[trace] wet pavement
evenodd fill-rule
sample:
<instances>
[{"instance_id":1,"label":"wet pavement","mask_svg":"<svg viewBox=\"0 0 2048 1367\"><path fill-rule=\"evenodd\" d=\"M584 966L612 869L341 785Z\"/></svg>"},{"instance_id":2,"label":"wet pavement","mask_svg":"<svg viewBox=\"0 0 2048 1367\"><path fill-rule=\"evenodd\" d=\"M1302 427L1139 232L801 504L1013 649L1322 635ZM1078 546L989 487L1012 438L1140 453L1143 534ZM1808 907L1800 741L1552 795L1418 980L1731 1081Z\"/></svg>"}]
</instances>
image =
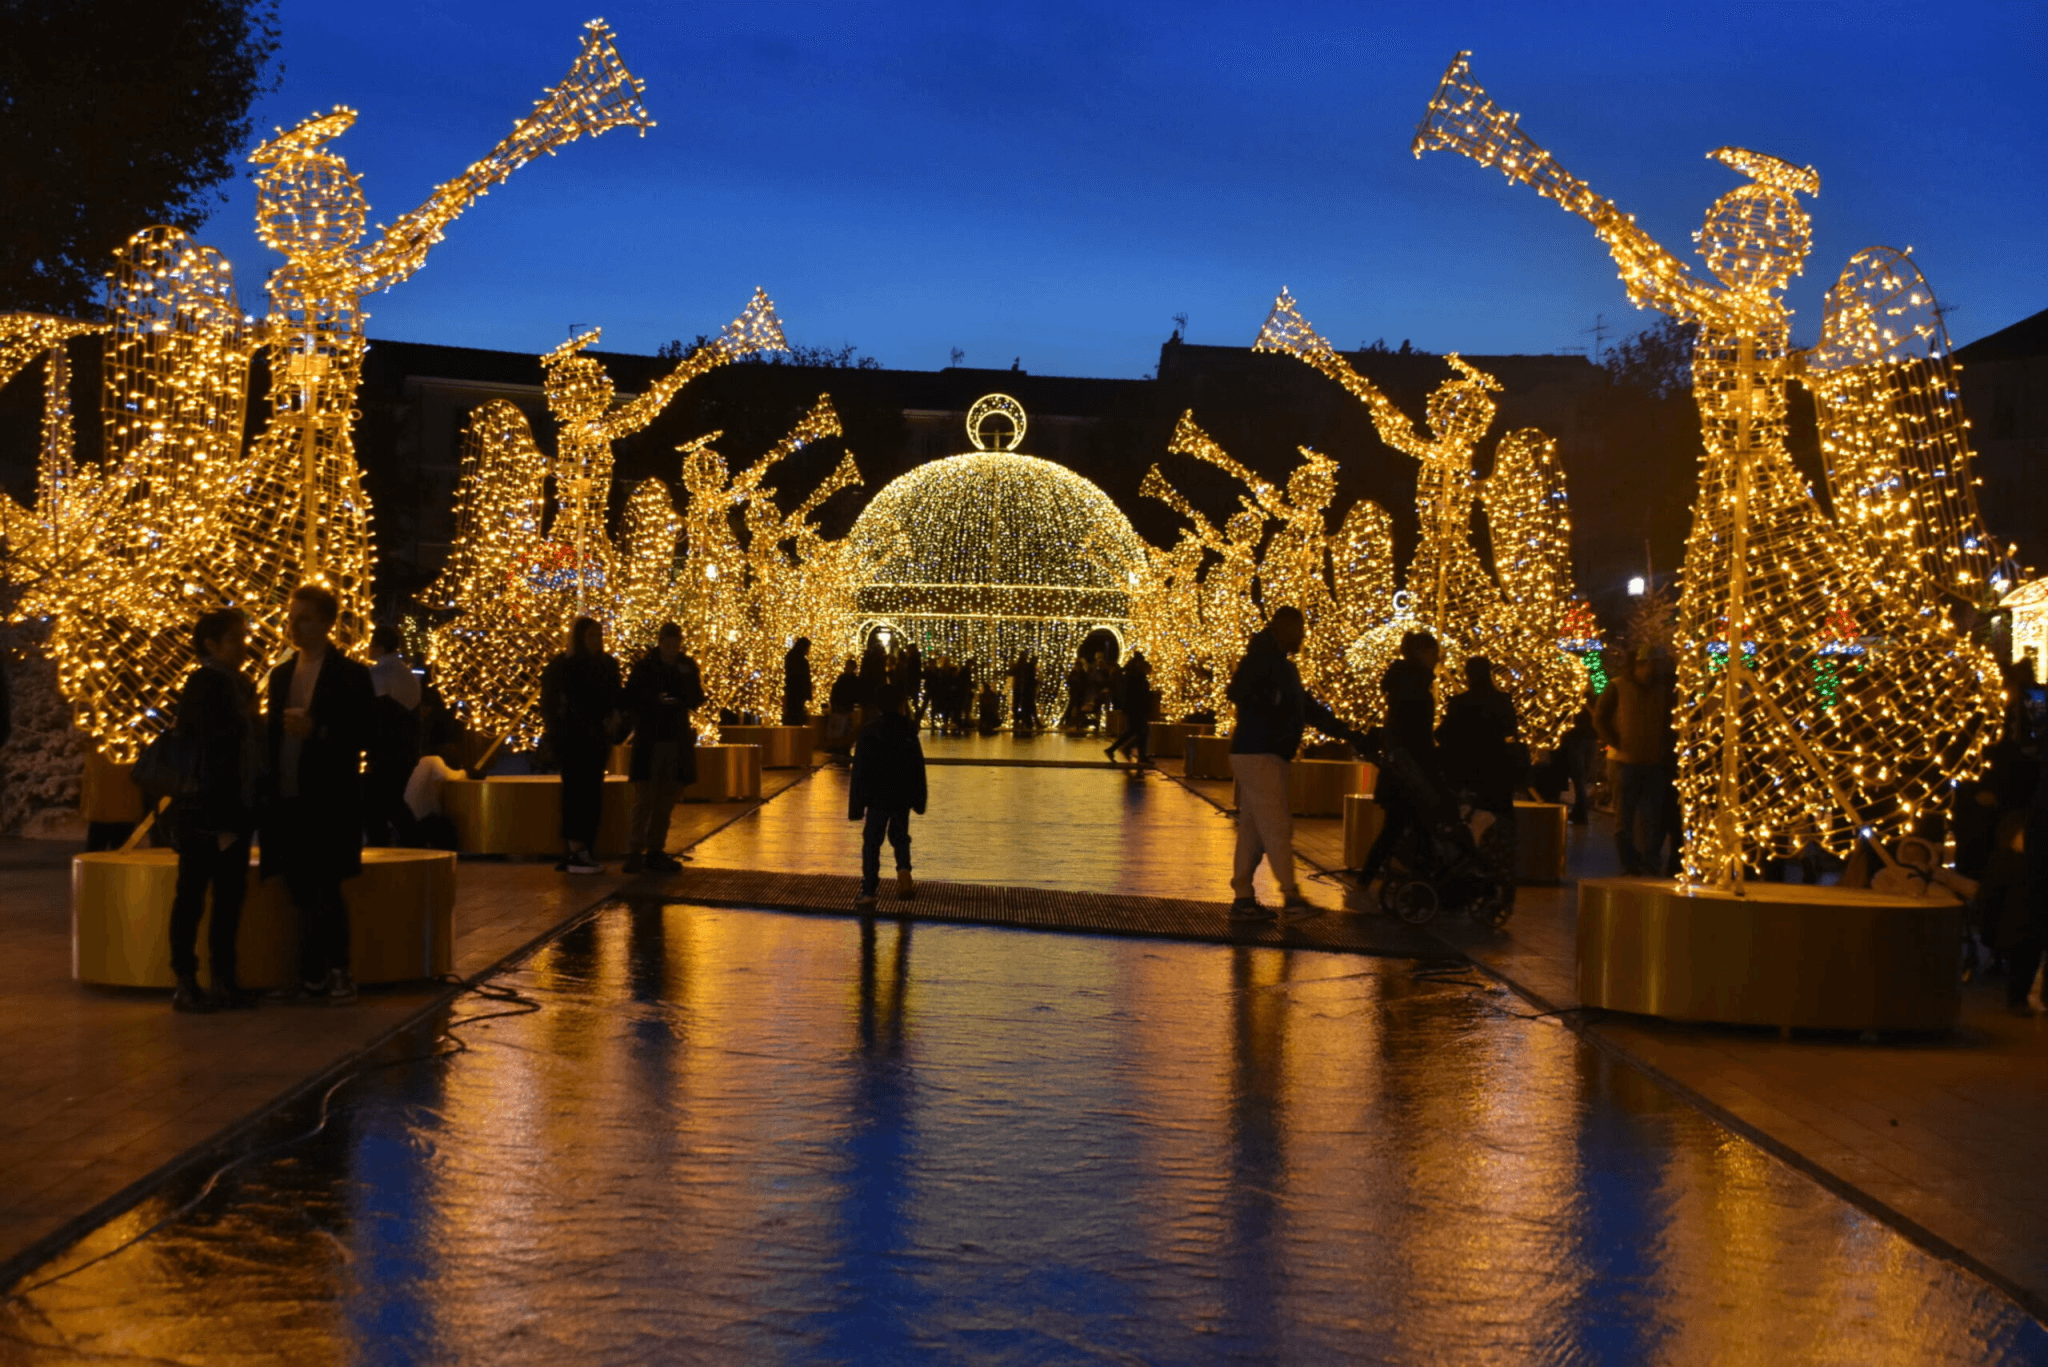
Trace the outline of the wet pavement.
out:
<instances>
[{"instance_id":1,"label":"wet pavement","mask_svg":"<svg viewBox=\"0 0 2048 1367\"><path fill-rule=\"evenodd\" d=\"M1384 958L794 916L639 900L612 903L499 982L502 1000L470 996L331 1094L275 1119L249 1158L201 1196L198 1178L159 1193L29 1280L62 1277L0 1307L0 1361L411 1362L1010 1362L1907 1363L2048 1361L2048 1334L1991 1289L1904 1239L1476 977Z\"/></svg>"},{"instance_id":2,"label":"wet pavement","mask_svg":"<svg viewBox=\"0 0 2048 1367\"><path fill-rule=\"evenodd\" d=\"M937 763L928 768L928 813L911 819L912 860L917 876L936 880L1228 902L1236 826L1230 816L1156 770L1116 769L1101 761L1100 747L1042 736L992 753L1073 763L1091 749L1096 763L1092 768ZM698 866L809 873L859 873L861 825L847 819L848 773L831 767L693 849ZM1342 905L1342 888L1313 880L1306 865L1298 871L1310 899L1331 908ZM935 758L967 757L982 737L927 742ZM1279 893L1263 863L1256 877L1257 892L1270 903ZM893 854L883 847L883 875L892 874Z\"/></svg>"}]
</instances>

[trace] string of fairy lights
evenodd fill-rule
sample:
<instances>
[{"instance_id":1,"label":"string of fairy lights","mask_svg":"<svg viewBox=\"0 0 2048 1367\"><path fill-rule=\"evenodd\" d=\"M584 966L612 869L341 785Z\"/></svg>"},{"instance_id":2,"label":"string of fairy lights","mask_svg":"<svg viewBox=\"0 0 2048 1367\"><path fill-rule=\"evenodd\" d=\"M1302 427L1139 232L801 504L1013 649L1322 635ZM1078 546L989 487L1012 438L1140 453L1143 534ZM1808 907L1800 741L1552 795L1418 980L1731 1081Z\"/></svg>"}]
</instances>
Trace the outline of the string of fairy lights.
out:
<instances>
[{"instance_id":1,"label":"string of fairy lights","mask_svg":"<svg viewBox=\"0 0 2048 1367\"><path fill-rule=\"evenodd\" d=\"M798 637L835 641L851 612L853 585L848 548L821 536L812 516L830 497L861 482L851 453L791 513L783 514L766 479L776 465L813 443L842 435L841 423L827 396L823 396L782 440L737 476L713 445L718 433L682 446L685 505L680 514L684 546L678 573L661 601L661 615L682 625L685 649L698 661L707 700L694 719L700 735L713 737L722 714L777 716L783 696L782 653Z\"/></svg>"},{"instance_id":2,"label":"string of fairy lights","mask_svg":"<svg viewBox=\"0 0 2048 1367\"><path fill-rule=\"evenodd\" d=\"M2003 559L1976 519L1968 450L1948 376L1945 337L1915 321L1932 313L1932 294L1896 253L1861 253L1831 293L1824 346L1808 356L1793 352L1783 291L1805 264L1813 226L1799 196L1819 193L1819 174L1752 151L1725 147L1710 155L1750 179L1712 205L1698 242L1714 283L1701 279L1619 209L1566 171L1485 94L1460 53L1430 100L1412 150L1453 149L1585 217L1613 256L1630 300L1699 327L1692 368L1705 450L1679 605L1677 727L1686 878L1739 890L1750 869L1811 841L1841 852L1867 838L1881 857L1941 800L1951 780L1974 771L2001 714L2002 692L1993 658L1955 623L1950 597L1981 598ZM1821 389L1837 518L1820 509L1786 452L1787 383L1802 369Z\"/></svg>"}]
</instances>

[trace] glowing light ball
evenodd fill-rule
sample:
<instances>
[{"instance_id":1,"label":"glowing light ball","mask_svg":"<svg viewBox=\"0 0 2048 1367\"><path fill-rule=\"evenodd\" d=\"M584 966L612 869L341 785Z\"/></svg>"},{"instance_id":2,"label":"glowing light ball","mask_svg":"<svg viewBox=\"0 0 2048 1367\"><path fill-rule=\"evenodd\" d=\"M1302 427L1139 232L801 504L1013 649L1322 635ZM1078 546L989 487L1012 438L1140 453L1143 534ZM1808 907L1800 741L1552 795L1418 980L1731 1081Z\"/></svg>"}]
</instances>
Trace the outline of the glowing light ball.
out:
<instances>
[{"instance_id":1,"label":"glowing light ball","mask_svg":"<svg viewBox=\"0 0 2048 1367\"><path fill-rule=\"evenodd\" d=\"M975 451L923 464L883 487L858 518L848 537L855 556L857 627L848 648L859 649L876 630L887 629L893 638L916 642L928 662L942 656L979 661L978 679L1006 670L1023 651L1038 658L1040 714L1054 718L1065 705L1064 675L1085 639L1105 629L1122 645L1130 636L1131 599L1146 564L1146 547L1113 501L1092 481L1056 463L1018 453L1027 423L1022 406L1006 396L992 394L977 402L967 420ZM985 435L996 418L1009 428L999 439Z\"/></svg>"}]
</instances>

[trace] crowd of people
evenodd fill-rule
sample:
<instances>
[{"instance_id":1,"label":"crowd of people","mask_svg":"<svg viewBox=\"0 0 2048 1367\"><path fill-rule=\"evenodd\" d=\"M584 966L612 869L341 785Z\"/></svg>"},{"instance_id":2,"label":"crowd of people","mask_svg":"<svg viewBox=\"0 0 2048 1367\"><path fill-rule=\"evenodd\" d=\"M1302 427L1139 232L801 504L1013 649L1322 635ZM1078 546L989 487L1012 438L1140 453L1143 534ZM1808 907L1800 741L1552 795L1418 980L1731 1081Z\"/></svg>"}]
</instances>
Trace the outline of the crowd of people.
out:
<instances>
[{"instance_id":1,"label":"crowd of people","mask_svg":"<svg viewBox=\"0 0 2048 1367\"><path fill-rule=\"evenodd\" d=\"M248 621L232 608L201 616L191 636L196 659L154 769L167 773L162 835L179 859L168 944L179 1012L250 1008L260 999L240 985L235 947L254 844L261 878L282 878L298 926L298 981L265 995L279 1001L353 1002L349 909L341 885L360 872L364 845L424 844L425 824L408 801L408 783L441 739L439 702L389 626L372 633L366 665L333 645L339 603L324 587L303 585L288 600L289 653L257 686L247 675ZM1454 809L1467 827L1476 864L1512 898L1518 793L1571 802L1571 821L1583 824L1599 793L1613 810L1618 864L1627 875L1675 875L1682 841L1675 785L1674 668L1668 652L1648 645L1610 659L1609 679L1550 753L1532 758L1512 700L1483 656L1464 661L1465 688L1438 706L1440 647L1430 632L1409 632L1382 680L1384 726L1362 735L1306 690L1294 661L1305 634L1301 613L1282 606L1251 639L1225 690L1237 714L1229 745L1237 799L1231 914L1251 919L1309 910L1294 873L1289 767L1312 729L1380 762L1376 800L1386 818L1358 874L1371 886ZM625 873L675 871L688 856L667 851L670 814L697 771L692 716L707 703L703 682L674 622L626 669L606 650L601 622L580 616L542 676L543 763L561 775L561 872L602 873L598 842L606 773L616 746L630 739L631 815ZM909 818L928 803L920 734L1039 730L1039 662L1027 651L1000 667L942 656L927 664L913 641L892 652L877 635L859 656L847 656L825 695L825 748L851 754L849 817L864 822L860 906L876 904L882 844L893 848L899 897L912 897ZM1960 785L1948 828L1987 971L2005 973L2011 1005L2024 1011L2048 953L2048 877L2048 771L2037 750L2048 702L2021 665L2007 682L2014 704L1983 779ZM1139 758L1159 701L1142 651L1119 664L1101 651L1077 654L1067 671L1062 730L1108 734L1108 714L1121 716L1106 755ZM808 725L816 692L806 639L784 655L782 723ZM1260 905L1252 881L1263 860L1281 892L1278 909ZM210 900L209 988L200 987L198 933Z\"/></svg>"}]
</instances>

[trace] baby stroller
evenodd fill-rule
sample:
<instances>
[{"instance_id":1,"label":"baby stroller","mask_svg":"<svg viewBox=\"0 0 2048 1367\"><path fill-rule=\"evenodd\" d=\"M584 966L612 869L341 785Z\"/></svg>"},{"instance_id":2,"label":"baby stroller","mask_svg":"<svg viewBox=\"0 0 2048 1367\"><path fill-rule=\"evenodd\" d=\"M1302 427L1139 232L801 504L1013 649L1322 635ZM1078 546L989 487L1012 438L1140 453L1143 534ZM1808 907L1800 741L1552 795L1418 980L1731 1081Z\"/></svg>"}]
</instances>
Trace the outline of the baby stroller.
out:
<instances>
[{"instance_id":1,"label":"baby stroller","mask_svg":"<svg viewBox=\"0 0 2048 1367\"><path fill-rule=\"evenodd\" d=\"M1489 813L1480 813L1482 834L1475 835L1474 808L1409 751L1380 734L1378 747L1379 782L1394 785L1394 796L1415 814L1385 864L1378 899L1382 910L1411 924L1427 924L1443 909L1464 910L1477 922L1496 927L1505 924L1513 912L1514 882L1511 854L1503 868L1496 841L1488 839L1499 821Z\"/></svg>"}]
</instances>

